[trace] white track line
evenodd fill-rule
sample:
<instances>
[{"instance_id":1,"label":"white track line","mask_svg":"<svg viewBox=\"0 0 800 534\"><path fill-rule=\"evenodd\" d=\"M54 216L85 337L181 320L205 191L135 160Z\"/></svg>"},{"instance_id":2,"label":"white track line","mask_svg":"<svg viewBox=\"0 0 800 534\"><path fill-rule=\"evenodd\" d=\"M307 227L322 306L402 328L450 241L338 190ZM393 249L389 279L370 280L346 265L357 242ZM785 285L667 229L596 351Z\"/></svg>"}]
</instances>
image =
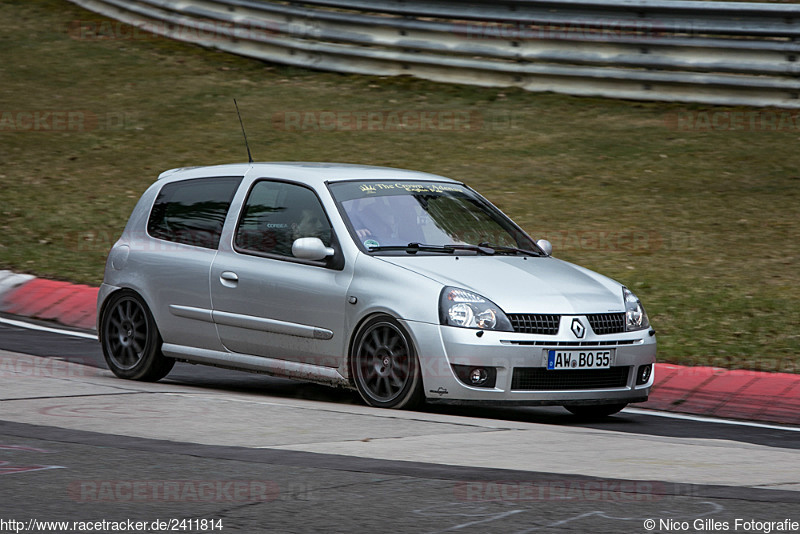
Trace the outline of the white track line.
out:
<instances>
[{"instance_id":1,"label":"white track line","mask_svg":"<svg viewBox=\"0 0 800 534\"><path fill-rule=\"evenodd\" d=\"M628 413L640 415L647 415L674 419L713 423L769 429L778 430L800 432L800 427L785 426L747 421L742 421L678 413L632 408L626 408L623 413Z\"/></svg>"},{"instance_id":2,"label":"white track line","mask_svg":"<svg viewBox=\"0 0 800 534\"><path fill-rule=\"evenodd\" d=\"M0 317L0 323L38 331L42 331L59 334L82 338L85 339L98 340L97 335L81 332L49 327L44 326Z\"/></svg>"}]
</instances>

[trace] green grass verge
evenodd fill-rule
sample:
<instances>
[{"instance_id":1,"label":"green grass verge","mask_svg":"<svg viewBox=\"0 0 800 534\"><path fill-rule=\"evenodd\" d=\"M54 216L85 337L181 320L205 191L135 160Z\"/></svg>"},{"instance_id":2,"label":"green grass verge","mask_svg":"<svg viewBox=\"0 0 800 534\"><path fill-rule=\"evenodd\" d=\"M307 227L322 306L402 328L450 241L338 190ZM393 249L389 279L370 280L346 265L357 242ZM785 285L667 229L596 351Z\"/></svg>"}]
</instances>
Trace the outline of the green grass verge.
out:
<instances>
[{"instance_id":1,"label":"green grass verge","mask_svg":"<svg viewBox=\"0 0 800 534\"><path fill-rule=\"evenodd\" d=\"M475 187L537 237L550 237L557 257L589 267L625 283L641 297L658 332L660 361L794 372L798 362L800 214L800 124L786 117L778 131L748 127L749 115L781 111L628 102L432 83L413 79L343 75L276 66L139 34L130 39L118 32L107 38L89 38L75 30L77 21L103 20L62 0L8 0L0 4L0 73L0 257L0 267L52 278L99 285L107 251L121 231L138 196L161 171L173 167L243 161L246 155L231 99L238 98L256 160L336 161L394 166L432 172L460 179ZM477 127L470 130L433 129L428 131L284 129L286 112L324 111L341 113L425 111L471 113ZM730 118L732 112L743 113L745 128L722 131L677 127L676 117ZM75 131L51 118L30 130L19 112L84 112L86 131Z\"/></svg>"}]
</instances>

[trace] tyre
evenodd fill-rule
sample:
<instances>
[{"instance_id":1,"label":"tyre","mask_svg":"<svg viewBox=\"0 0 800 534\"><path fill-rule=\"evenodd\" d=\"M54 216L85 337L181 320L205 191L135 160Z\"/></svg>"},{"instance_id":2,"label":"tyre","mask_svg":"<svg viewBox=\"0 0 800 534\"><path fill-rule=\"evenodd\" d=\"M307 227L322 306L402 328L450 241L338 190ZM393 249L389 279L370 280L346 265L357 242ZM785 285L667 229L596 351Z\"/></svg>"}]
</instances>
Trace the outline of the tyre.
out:
<instances>
[{"instance_id":1,"label":"tyre","mask_svg":"<svg viewBox=\"0 0 800 534\"><path fill-rule=\"evenodd\" d=\"M137 294L131 291L123 290L112 295L103 309L100 324L100 336L104 357L109 368L115 375L121 378L144 381L156 381L167 375L174 365L175 360L164 356L161 351L162 340L152 315L143 299Z\"/></svg>"},{"instance_id":2,"label":"tyre","mask_svg":"<svg viewBox=\"0 0 800 534\"><path fill-rule=\"evenodd\" d=\"M397 320L388 316L379 316L369 320L359 328L352 346L350 361L350 370L356 387L363 400L370 406L385 408L412 408L422 401L423 393L422 381L416 352L409 336Z\"/></svg>"},{"instance_id":3,"label":"tyre","mask_svg":"<svg viewBox=\"0 0 800 534\"><path fill-rule=\"evenodd\" d=\"M568 405L564 407L573 414L580 417L590 419L597 419L606 417L618 413L627 406L627 403L622 403L618 404L581 405Z\"/></svg>"}]
</instances>

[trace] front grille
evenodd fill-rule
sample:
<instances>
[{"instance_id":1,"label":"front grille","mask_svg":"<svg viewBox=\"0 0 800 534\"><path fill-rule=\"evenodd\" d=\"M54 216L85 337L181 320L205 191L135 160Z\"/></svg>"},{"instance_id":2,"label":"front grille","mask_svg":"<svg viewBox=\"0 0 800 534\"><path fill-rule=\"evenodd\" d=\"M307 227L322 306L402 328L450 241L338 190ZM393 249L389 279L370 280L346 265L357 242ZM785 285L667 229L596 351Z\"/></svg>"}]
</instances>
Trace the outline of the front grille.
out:
<instances>
[{"instance_id":1,"label":"front grille","mask_svg":"<svg viewBox=\"0 0 800 534\"><path fill-rule=\"evenodd\" d=\"M509 314L508 316L513 328L516 333L548 335L556 335L559 329L560 315L554 314Z\"/></svg>"},{"instance_id":2,"label":"front grille","mask_svg":"<svg viewBox=\"0 0 800 534\"><path fill-rule=\"evenodd\" d=\"M514 369L511 388L513 390L539 391L552 390L573 390L619 388L627 386L630 367L624 366L604 369L572 370L549 370L540 367L530 368L523 367Z\"/></svg>"},{"instance_id":3,"label":"front grille","mask_svg":"<svg viewBox=\"0 0 800 534\"><path fill-rule=\"evenodd\" d=\"M590 314L586 316L594 333L598 335L621 333L625 331L625 313L607 313L605 314Z\"/></svg>"}]
</instances>

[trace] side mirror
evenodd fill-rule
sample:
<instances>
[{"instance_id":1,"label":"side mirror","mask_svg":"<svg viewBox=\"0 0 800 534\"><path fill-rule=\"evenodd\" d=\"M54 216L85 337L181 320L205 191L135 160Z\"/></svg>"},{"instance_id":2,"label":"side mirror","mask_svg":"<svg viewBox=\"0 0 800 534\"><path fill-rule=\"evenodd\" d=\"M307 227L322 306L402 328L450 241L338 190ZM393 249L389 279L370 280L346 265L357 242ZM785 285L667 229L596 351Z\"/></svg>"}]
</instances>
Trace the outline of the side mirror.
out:
<instances>
[{"instance_id":1,"label":"side mirror","mask_svg":"<svg viewBox=\"0 0 800 534\"><path fill-rule=\"evenodd\" d=\"M314 261L322 260L334 254L334 249L330 247L326 247L320 238L315 237L300 238L294 241L292 247L292 252L293 256L299 259Z\"/></svg>"},{"instance_id":2,"label":"side mirror","mask_svg":"<svg viewBox=\"0 0 800 534\"><path fill-rule=\"evenodd\" d=\"M552 245L548 240L544 239L539 239L536 243L549 257L552 253L552 249L553 249Z\"/></svg>"}]
</instances>

